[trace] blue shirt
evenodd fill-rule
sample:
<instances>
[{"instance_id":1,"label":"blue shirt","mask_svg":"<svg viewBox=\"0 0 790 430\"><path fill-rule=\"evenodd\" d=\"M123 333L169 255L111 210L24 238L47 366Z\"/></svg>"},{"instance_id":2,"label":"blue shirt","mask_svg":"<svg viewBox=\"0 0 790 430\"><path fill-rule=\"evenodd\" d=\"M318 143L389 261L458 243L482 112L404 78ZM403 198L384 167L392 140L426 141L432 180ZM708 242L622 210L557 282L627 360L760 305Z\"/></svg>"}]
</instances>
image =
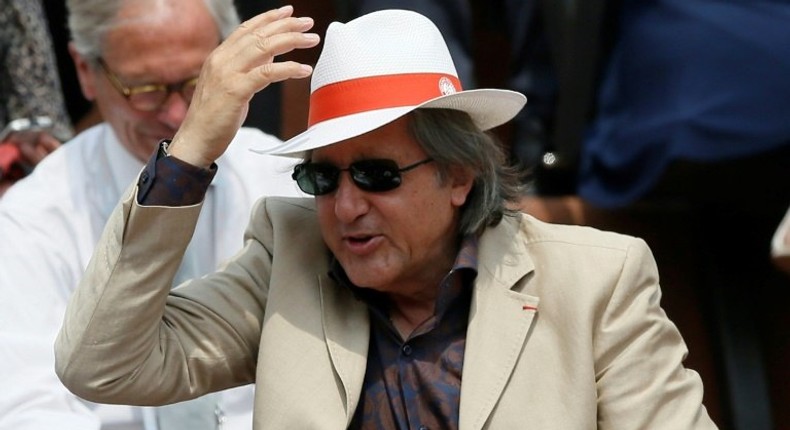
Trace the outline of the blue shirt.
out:
<instances>
[{"instance_id":1,"label":"blue shirt","mask_svg":"<svg viewBox=\"0 0 790 430\"><path fill-rule=\"evenodd\" d=\"M790 143L790 1L780 0L625 0L622 5L619 36L606 69L599 96L598 115L582 145L579 192L587 200L604 207L615 207L629 204L648 193L673 160L713 162L762 153Z\"/></svg>"}]
</instances>

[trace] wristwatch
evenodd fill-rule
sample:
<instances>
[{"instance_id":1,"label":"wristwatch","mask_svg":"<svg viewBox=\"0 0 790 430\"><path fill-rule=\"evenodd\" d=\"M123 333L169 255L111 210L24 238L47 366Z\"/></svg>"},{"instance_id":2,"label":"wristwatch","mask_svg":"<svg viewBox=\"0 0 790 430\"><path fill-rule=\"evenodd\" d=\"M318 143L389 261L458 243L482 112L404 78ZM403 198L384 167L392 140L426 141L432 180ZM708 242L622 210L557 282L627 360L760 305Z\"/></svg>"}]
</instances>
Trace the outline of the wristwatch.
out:
<instances>
[{"instance_id":1,"label":"wristwatch","mask_svg":"<svg viewBox=\"0 0 790 430\"><path fill-rule=\"evenodd\" d=\"M159 147L157 156L157 160L170 156L169 147L171 140L169 139L164 139L159 143Z\"/></svg>"}]
</instances>

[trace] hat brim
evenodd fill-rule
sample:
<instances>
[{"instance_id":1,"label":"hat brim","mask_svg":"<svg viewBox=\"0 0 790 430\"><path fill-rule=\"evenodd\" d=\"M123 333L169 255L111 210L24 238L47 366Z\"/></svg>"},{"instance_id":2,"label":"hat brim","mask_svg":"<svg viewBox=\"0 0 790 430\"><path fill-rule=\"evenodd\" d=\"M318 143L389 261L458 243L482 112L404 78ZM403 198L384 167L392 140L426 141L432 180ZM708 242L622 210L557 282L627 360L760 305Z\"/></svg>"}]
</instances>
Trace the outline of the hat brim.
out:
<instances>
[{"instance_id":1,"label":"hat brim","mask_svg":"<svg viewBox=\"0 0 790 430\"><path fill-rule=\"evenodd\" d=\"M514 91L497 89L475 89L451 94L435 98L418 105L382 109L354 114L327 120L314 125L307 130L277 146L266 148L252 149L255 153L278 155L293 157L303 157L307 151L337 143L366 133L381 127L419 108L442 108L458 110L468 113L475 124L482 130L488 130L503 124L516 116L526 103L526 97L522 94Z\"/></svg>"}]
</instances>

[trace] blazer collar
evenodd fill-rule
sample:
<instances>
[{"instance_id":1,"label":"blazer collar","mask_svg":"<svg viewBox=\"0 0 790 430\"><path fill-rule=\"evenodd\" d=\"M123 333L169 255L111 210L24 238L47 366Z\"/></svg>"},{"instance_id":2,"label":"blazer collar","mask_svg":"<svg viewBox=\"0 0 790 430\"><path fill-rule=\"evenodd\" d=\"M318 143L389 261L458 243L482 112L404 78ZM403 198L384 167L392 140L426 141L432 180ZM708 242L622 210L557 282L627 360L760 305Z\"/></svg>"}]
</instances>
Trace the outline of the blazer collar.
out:
<instances>
[{"instance_id":1,"label":"blazer collar","mask_svg":"<svg viewBox=\"0 0 790 430\"><path fill-rule=\"evenodd\" d=\"M321 309L326 342L334 370L344 389L347 424L349 423L359 402L366 369L370 330L369 314L366 305L355 297L350 289L341 287L326 274L320 274L318 279L321 297Z\"/></svg>"},{"instance_id":2,"label":"blazer collar","mask_svg":"<svg viewBox=\"0 0 790 430\"><path fill-rule=\"evenodd\" d=\"M539 298L522 293L516 287L522 286L526 276L534 270L534 265L527 251L525 241L520 239L520 217L506 217L497 227L487 229L480 240L479 269L472 300L464 362L460 410L460 429L467 430L482 428L502 394L522 353L538 309Z\"/></svg>"}]
</instances>

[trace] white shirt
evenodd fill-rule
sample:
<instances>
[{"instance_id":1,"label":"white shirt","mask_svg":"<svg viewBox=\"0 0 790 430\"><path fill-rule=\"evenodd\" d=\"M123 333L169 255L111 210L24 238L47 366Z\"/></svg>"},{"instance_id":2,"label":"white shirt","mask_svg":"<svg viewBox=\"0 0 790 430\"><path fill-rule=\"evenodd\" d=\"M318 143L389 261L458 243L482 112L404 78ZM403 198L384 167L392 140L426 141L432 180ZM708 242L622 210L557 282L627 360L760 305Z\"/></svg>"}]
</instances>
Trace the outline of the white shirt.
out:
<instances>
[{"instance_id":1,"label":"white shirt","mask_svg":"<svg viewBox=\"0 0 790 430\"><path fill-rule=\"evenodd\" d=\"M107 220L123 193L136 179L143 165L122 146L108 124L100 124L80 134L47 157L29 176L12 187L0 200L0 382L0 429L35 430L54 428L61 430L130 429L157 430L151 408L91 404L77 398L63 387L54 372L54 340L61 325L66 303L79 281ZM210 272L241 248L244 232L254 201L265 195L302 195L290 175L295 159L255 154L248 150L275 144L278 140L255 129L242 128L218 163L219 169L209 189L193 240L188 248L181 271L194 270L187 276L197 276ZM251 429L252 385L221 392L219 405L226 418L222 430Z\"/></svg>"}]
</instances>

